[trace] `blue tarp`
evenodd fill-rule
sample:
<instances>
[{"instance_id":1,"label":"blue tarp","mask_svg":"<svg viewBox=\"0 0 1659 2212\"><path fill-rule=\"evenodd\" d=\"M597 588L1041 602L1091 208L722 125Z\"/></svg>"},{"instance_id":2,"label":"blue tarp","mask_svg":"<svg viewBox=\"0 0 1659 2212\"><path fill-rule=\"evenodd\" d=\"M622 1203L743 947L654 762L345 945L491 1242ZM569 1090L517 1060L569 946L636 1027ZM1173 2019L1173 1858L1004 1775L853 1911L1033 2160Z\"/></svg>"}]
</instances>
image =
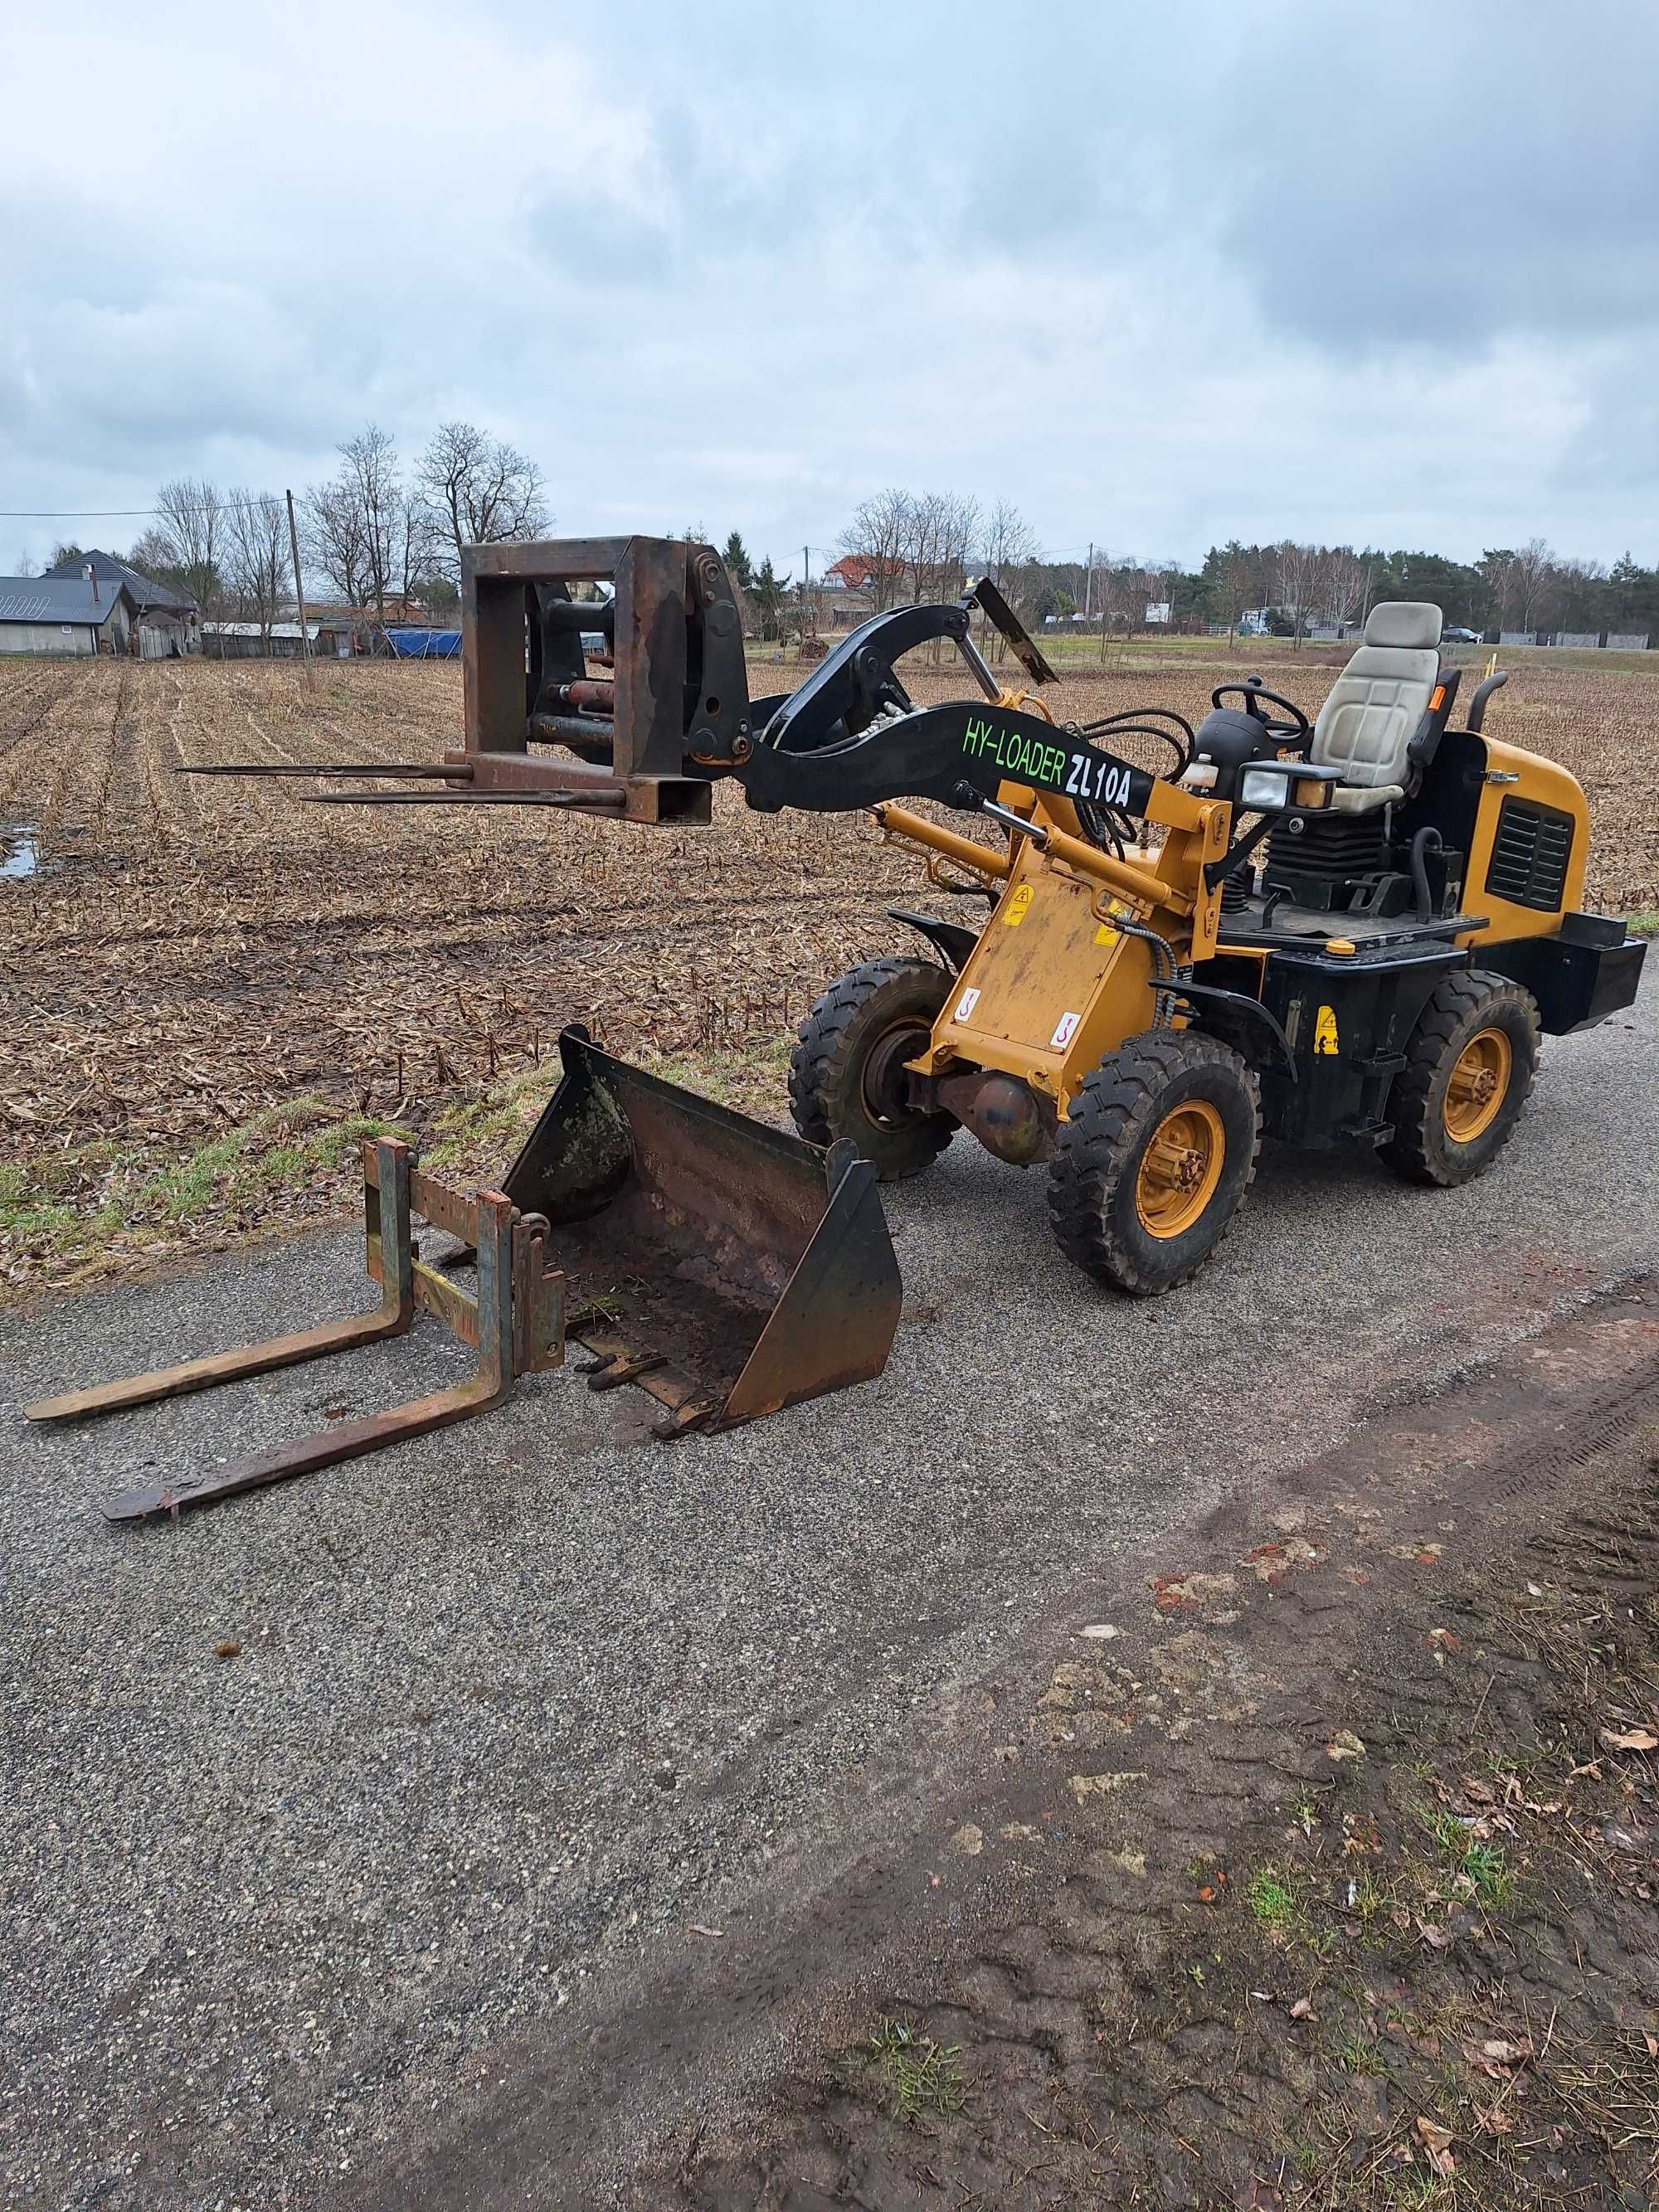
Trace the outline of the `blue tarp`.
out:
<instances>
[{"instance_id":1,"label":"blue tarp","mask_svg":"<svg viewBox=\"0 0 1659 2212\"><path fill-rule=\"evenodd\" d=\"M434 629L410 628L389 629L386 635L394 656L404 658L459 658L462 647L461 633L457 629Z\"/></svg>"}]
</instances>

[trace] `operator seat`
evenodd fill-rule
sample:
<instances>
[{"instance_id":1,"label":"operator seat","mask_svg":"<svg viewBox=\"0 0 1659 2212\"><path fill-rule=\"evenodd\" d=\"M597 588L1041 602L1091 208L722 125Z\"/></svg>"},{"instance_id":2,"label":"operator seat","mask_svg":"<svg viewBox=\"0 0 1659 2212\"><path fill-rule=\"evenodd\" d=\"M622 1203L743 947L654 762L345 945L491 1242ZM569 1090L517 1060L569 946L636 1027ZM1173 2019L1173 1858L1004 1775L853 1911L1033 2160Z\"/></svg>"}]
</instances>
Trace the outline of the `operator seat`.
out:
<instances>
[{"instance_id":1,"label":"operator seat","mask_svg":"<svg viewBox=\"0 0 1659 2212\"><path fill-rule=\"evenodd\" d=\"M1307 756L1310 763L1340 769L1341 781L1331 789L1332 811L1362 815L1405 798L1415 771L1407 750L1428 707L1437 683L1443 611L1431 603L1384 602L1371 609L1362 642L1336 681L1318 714Z\"/></svg>"}]
</instances>

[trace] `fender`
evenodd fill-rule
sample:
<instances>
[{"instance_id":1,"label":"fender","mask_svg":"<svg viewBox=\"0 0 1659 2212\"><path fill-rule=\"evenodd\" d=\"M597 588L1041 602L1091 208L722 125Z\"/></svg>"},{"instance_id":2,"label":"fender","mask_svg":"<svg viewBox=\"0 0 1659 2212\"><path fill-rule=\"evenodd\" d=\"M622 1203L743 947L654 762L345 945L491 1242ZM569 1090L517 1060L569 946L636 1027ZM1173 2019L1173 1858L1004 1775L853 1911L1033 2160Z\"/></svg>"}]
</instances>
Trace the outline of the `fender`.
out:
<instances>
[{"instance_id":1,"label":"fender","mask_svg":"<svg viewBox=\"0 0 1659 2212\"><path fill-rule=\"evenodd\" d=\"M979 933L966 926L918 911L891 905L885 909L888 917L916 929L928 939L953 972L959 974L977 943Z\"/></svg>"},{"instance_id":2,"label":"fender","mask_svg":"<svg viewBox=\"0 0 1659 2212\"><path fill-rule=\"evenodd\" d=\"M1194 1025L1239 1051L1251 1063L1268 1066L1296 1083L1299 1076L1288 1038L1276 1017L1256 999L1216 986L1182 980L1171 988L1177 997L1192 1004L1196 1018Z\"/></svg>"}]
</instances>

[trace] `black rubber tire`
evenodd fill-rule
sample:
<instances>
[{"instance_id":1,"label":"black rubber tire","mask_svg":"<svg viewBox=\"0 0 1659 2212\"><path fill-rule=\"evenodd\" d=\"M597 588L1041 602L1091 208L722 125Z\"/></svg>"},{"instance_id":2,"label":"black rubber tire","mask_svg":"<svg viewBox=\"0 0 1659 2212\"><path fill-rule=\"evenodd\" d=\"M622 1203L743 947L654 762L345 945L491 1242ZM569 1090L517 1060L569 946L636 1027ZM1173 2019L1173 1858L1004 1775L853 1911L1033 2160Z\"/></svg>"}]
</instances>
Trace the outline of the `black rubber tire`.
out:
<instances>
[{"instance_id":1,"label":"black rubber tire","mask_svg":"<svg viewBox=\"0 0 1659 2212\"><path fill-rule=\"evenodd\" d=\"M1256 1074L1232 1048L1198 1031L1170 1030L1140 1033L1112 1052L1086 1077L1065 1121L1049 1170L1048 1198L1052 1228L1064 1255L1096 1279L1126 1294L1146 1297L1164 1292L1194 1277L1222 1240L1254 1178L1261 1140L1260 1091ZM1218 1116L1223 1137L1221 1169L1214 1191L1199 1217L1180 1235L1159 1237L1144 1224L1136 1200L1140 1163L1157 1129L1187 1100L1206 1102Z\"/></svg>"},{"instance_id":2,"label":"black rubber tire","mask_svg":"<svg viewBox=\"0 0 1659 2212\"><path fill-rule=\"evenodd\" d=\"M884 1182L912 1177L931 1164L960 1126L951 1115L890 1104L884 1113L872 1109L864 1079L873 1053L887 1040L887 1060L893 1060L893 1032L915 1030L916 1042L906 1058L921 1050L955 981L949 970L925 958L890 957L861 963L845 975L818 1000L799 1031L790 1064L789 1092L793 1120L801 1135L820 1146L850 1138Z\"/></svg>"},{"instance_id":3,"label":"black rubber tire","mask_svg":"<svg viewBox=\"0 0 1659 2212\"><path fill-rule=\"evenodd\" d=\"M1393 1085L1389 1109L1395 1133L1380 1149L1383 1158L1401 1177L1415 1182L1448 1188L1467 1182L1485 1170L1512 1134L1530 1091L1539 1057L1540 1027L1538 1006L1526 988L1493 972L1474 970L1443 978L1420 1017L1407 1048L1407 1062ZM1507 1091L1493 1121L1473 1139L1460 1144L1445 1127L1444 1109L1447 1088L1460 1056L1476 1035L1495 1027L1507 1037L1511 1054Z\"/></svg>"}]
</instances>

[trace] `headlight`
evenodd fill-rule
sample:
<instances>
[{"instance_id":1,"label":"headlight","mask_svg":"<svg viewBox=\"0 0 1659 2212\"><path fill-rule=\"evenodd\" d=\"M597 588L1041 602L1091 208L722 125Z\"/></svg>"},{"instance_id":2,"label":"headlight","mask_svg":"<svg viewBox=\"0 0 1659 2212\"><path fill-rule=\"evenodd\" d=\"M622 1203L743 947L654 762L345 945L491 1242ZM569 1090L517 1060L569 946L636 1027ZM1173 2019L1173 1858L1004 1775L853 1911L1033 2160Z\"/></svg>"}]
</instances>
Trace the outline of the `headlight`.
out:
<instances>
[{"instance_id":1,"label":"headlight","mask_svg":"<svg viewBox=\"0 0 1659 2212\"><path fill-rule=\"evenodd\" d=\"M1297 763L1286 763L1282 769L1273 769L1260 766L1246 769L1241 780L1239 802L1241 807L1254 811L1272 811L1284 808L1288 803L1290 778L1297 772Z\"/></svg>"}]
</instances>

